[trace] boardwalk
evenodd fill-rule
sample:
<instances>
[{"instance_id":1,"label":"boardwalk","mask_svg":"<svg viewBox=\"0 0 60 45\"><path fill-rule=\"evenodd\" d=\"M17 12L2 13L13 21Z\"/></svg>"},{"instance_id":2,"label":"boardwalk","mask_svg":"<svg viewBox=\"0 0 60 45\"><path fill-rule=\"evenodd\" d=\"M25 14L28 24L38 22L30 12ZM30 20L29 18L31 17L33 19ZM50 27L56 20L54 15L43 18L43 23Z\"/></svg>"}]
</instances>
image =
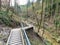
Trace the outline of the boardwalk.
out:
<instances>
[{"instance_id":1,"label":"boardwalk","mask_svg":"<svg viewBox=\"0 0 60 45\"><path fill-rule=\"evenodd\" d=\"M19 28L15 29L12 29L12 30L8 39L7 45L24 45L24 43L22 35L20 28L18 29Z\"/></svg>"}]
</instances>

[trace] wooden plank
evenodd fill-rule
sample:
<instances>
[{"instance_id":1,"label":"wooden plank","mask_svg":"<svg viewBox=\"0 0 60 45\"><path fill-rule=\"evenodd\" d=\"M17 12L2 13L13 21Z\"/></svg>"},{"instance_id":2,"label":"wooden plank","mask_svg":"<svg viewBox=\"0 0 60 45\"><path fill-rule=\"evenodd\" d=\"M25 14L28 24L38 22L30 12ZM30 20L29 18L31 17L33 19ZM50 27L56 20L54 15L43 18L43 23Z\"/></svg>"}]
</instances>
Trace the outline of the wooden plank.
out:
<instances>
[{"instance_id":1,"label":"wooden plank","mask_svg":"<svg viewBox=\"0 0 60 45\"><path fill-rule=\"evenodd\" d=\"M20 28L15 28L17 29L12 29L10 35L8 39L7 45L24 45L24 42L22 33Z\"/></svg>"}]
</instances>

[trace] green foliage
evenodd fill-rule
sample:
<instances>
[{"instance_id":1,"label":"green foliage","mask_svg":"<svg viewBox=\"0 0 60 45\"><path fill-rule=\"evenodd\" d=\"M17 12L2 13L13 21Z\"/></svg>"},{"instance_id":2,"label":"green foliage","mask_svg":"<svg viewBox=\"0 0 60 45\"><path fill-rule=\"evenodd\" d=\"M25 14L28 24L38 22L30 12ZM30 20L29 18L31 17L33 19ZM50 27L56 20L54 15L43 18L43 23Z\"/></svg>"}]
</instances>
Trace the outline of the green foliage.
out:
<instances>
[{"instance_id":1,"label":"green foliage","mask_svg":"<svg viewBox=\"0 0 60 45\"><path fill-rule=\"evenodd\" d=\"M46 45L53 45L48 41L46 41Z\"/></svg>"},{"instance_id":2,"label":"green foliage","mask_svg":"<svg viewBox=\"0 0 60 45\"><path fill-rule=\"evenodd\" d=\"M1 21L7 25L8 23L8 19L5 11L0 11L0 20L3 20Z\"/></svg>"},{"instance_id":3,"label":"green foliage","mask_svg":"<svg viewBox=\"0 0 60 45\"><path fill-rule=\"evenodd\" d=\"M3 24L8 25L8 26L11 25L11 21L12 19L10 19L10 16L9 16L10 12L8 13L6 11L0 11L0 20ZM7 14L6 14L7 13ZM8 14L8 15L7 15Z\"/></svg>"}]
</instances>

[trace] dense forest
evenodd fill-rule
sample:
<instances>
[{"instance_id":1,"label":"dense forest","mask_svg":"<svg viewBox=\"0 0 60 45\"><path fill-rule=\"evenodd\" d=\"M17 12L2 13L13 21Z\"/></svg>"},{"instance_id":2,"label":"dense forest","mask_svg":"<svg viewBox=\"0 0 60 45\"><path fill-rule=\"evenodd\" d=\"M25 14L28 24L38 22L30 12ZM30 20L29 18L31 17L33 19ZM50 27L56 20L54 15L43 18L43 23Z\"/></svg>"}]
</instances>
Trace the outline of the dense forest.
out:
<instances>
[{"instance_id":1,"label":"dense forest","mask_svg":"<svg viewBox=\"0 0 60 45\"><path fill-rule=\"evenodd\" d=\"M27 1L29 2L25 5L18 5L17 0L14 1L14 6L11 5L11 0L0 0L0 25L3 25L4 23L4 25L12 28L19 27L20 27L20 23L23 21L31 24L34 25L35 29L34 27L34 32L42 38L44 43L47 45L60 45L60 0L36 0L36 2L33 1L35 0L32 0L32 2L29 0ZM31 41L32 43L34 42L32 41ZM37 45L39 44L34 44Z\"/></svg>"}]
</instances>

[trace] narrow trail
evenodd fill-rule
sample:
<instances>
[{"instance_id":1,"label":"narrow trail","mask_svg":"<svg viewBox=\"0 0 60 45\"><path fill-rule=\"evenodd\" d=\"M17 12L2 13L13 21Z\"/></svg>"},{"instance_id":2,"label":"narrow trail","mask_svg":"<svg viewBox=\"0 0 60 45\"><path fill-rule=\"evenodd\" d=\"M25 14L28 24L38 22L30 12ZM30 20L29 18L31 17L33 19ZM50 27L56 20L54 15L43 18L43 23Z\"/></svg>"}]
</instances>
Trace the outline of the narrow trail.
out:
<instances>
[{"instance_id":1,"label":"narrow trail","mask_svg":"<svg viewBox=\"0 0 60 45\"><path fill-rule=\"evenodd\" d=\"M19 28L15 28L17 29L12 29L9 37L7 43L7 45L24 45L24 43L22 39L23 39L22 36L21 29Z\"/></svg>"}]
</instances>

